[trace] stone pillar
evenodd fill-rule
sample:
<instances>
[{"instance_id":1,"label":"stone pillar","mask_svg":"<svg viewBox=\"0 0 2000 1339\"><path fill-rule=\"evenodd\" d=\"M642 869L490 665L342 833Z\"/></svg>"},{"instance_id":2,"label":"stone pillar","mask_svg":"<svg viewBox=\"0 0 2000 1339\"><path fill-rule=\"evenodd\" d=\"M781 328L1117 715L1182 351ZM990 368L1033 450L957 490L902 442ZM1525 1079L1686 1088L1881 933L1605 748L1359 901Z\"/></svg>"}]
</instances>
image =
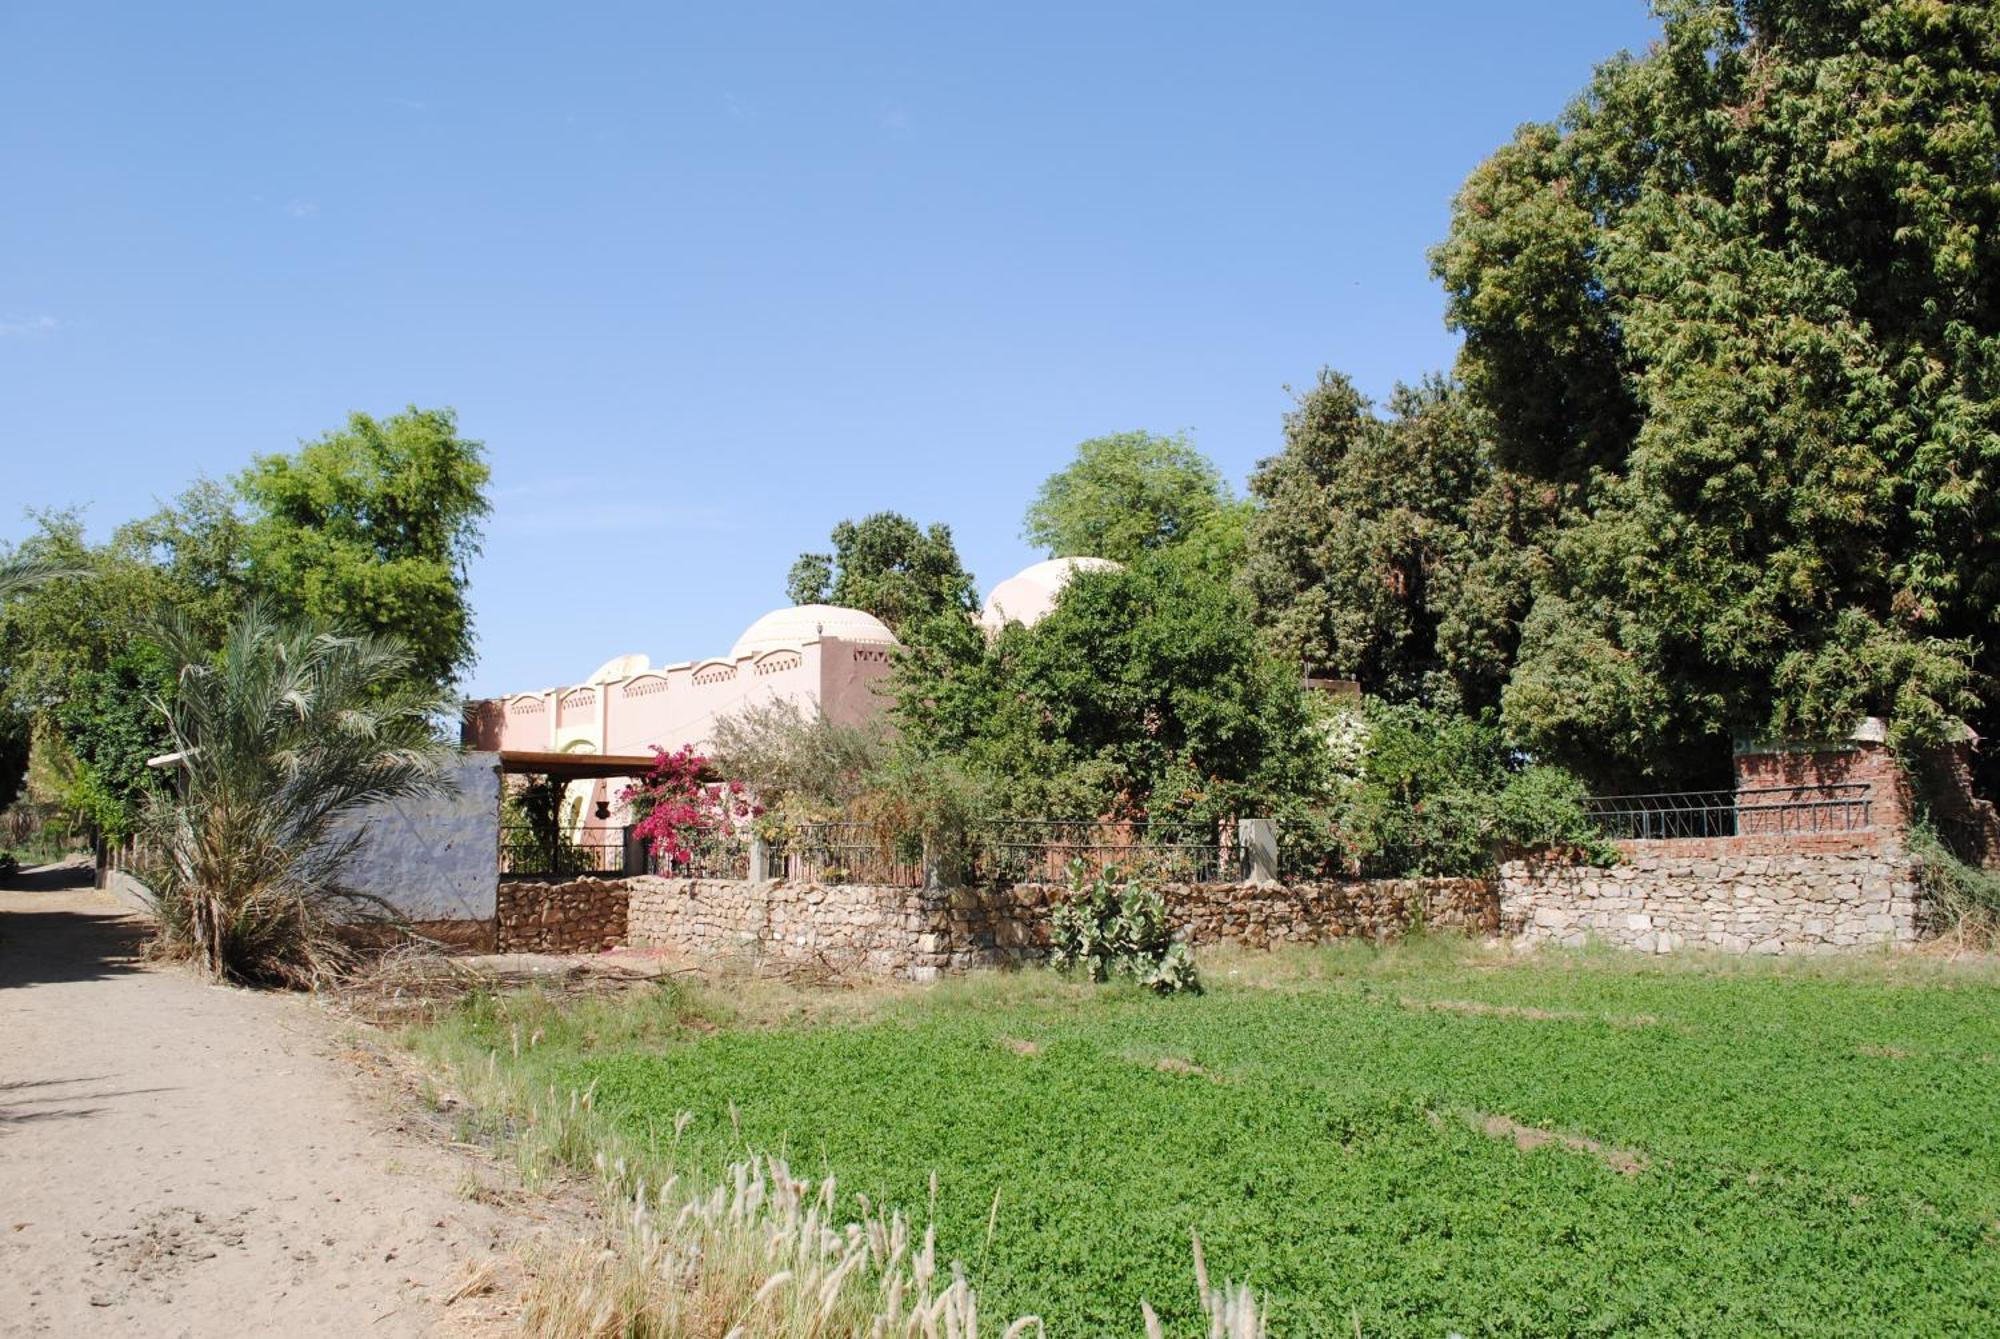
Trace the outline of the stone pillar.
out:
<instances>
[{"instance_id":1,"label":"stone pillar","mask_svg":"<svg viewBox=\"0 0 2000 1339\"><path fill-rule=\"evenodd\" d=\"M1236 828L1243 882L1259 885L1271 885L1279 882L1279 860L1275 822L1268 819L1240 819Z\"/></svg>"},{"instance_id":2,"label":"stone pillar","mask_svg":"<svg viewBox=\"0 0 2000 1339\"><path fill-rule=\"evenodd\" d=\"M774 878L770 848L761 836L753 835L750 843L747 875L751 882L766 882Z\"/></svg>"}]
</instances>

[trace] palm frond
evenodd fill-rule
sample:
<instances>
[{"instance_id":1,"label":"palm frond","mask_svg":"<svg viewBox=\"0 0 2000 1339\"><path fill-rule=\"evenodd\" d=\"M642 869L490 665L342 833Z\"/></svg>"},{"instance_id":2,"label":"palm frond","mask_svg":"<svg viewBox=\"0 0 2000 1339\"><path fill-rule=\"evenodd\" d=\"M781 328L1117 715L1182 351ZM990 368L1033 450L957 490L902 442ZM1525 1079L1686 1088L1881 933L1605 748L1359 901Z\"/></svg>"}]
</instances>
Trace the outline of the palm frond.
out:
<instances>
[{"instance_id":1,"label":"palm frond","mask_svg":"<svg viewBox=\"0 0 2000 1339\"><path fill-rule=\"evenodd\" d=\"M179 665L177 693L162 709L181 760L180 794L156 805L149 828L158 854L152 880L167 937L219 978L315 985L339 960L334 927L342 919L379 912L376 901L342 884L340 874L358 835L343 824L371 804L436 791L452 749L433 730L451 702L412 679L410 654L393 642L276 622L260 607L251 607L211 653L187 624L168 619L157 637Z\"/></svg>"}]
</instances>

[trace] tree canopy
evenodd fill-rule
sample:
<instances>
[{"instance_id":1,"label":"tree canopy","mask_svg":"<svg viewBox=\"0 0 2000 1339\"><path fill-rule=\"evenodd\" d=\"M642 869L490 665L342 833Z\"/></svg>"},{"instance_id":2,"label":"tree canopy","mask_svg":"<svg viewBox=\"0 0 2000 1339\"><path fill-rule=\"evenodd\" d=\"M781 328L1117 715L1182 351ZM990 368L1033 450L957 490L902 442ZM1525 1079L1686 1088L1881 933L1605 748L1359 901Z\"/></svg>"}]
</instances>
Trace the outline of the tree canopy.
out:
<instances>
[{"instance_id":1,"label":"tree canopy","mask_svg":"<svg viewBox=\"0 0 2000 1339\"><path fill-rule=\"evenodd\" d=\"M1324 787L1326 751L1299 675L1271 658L1260 643L1239 590L1196 560L1171 552L1143 556L1129 567L1075 573L1053 611L1031 628L1014 623L990 640L964 617L934 619L913 631L894 680L900 748L921 755L953 758L992 784L991 811L1038 817L1094 817L1105 814L1203 823L1310 797Z\"/></svg>"},{"instance_id":2,"label":"tree canopy","mask_svg":"<svg viewBox=\"0 0 2000 1339\"><path fill-rule=\"evenodd\" d=\"M473 655L472 613L465 597L468 563L480 551L481 523L490 510L484 491L489 477L482 444L459 436L454 411L412 408L383 419L353 413L346 427L305 445L294 454L259 457L237 482L254 515L247 534L249 581L270 599L274 617L302 617L326 626L403 638L412 649L416 671L441 689L455 683Z\"/></svg>"},{"instance_id":3,"label":"tree canopy","mask_svg":"<svg viewBox=\"0 0 2000 1339\"><path fill-rule=\"evenodd\" d=\"M1989 642L2000 572L1994 473L2000 465L2000 180L1992 166L2000 152L2000 28L1993 3L1936 5L1753 0L1735 5L1676 0L1663 6L1665 39L1648 58L1610 61L1557 125L1528 127L1468 179L1435 262L1466 343L1460 369L1470 392L1491 410L1497 464L1561 495L1564 515L1520 629L1519 657L1504 697L1506 715L1526 742L1564 749L1587 739L1659 757L1733 732L1844 733L1862 712L1888 716L1901 738L1935 738L1958 716L1988 717L1970 690L1996 668Z\"/></svg>"},{"instance_id":4,"label":"tree canopy","mask_svg":"<svg viewBox=\"0 0 2000 1339\"><path fill-rule=\"evenodd\" d=\"M897 512L883 511L857 521L841 520L830 533L835 552L802 554L788 574L787 593L793 604L830 603L865 610L899 634L908 623L949 611L968 612L977 608L972 578L964 568L947 525L933 524L926 529Z\"/></svg>"},{"instance_id":5,"label":"tree canopy","mask_svg":"<svg viewBox=\"0 0 2000 1339\"><path fill-rule=\"evenodd\" d=\"M1090 439L1078 445L1075 461L1044 481L1024 520L1023 539L1047 549L1052 557L1090 556L1129 563L1152 551L1193 537L1232 505L1230 492L1217 469L1183 434L1163 436L1137 431Z\"/></svg>"},{"instance_id":6,"label":"tree canopy","mask_svg":"<svg viewBox=\"0 0 2000 1339\"><path fill-rule=\"evenodd\" d=\"M1516 743L1620 781L1693 779L1726 764L1731 735L1843 736L1863 713L1887 716L1898 741L1937 740L1959 719L1992 734L1993 617L2000 586L2000 266L1999 7L1778 0L1668 0L1662 41L1647 56L1608 61L1558 122L1527 126L1468 177L1433 263L1464 341L1454 382L1401 393L1383 421L1338 377L1323 378L1288 424L1286 453L1260 468L1249 578L1264 622L1286 652L1335 665L1391 696L1418 694L1426 675L1444 674L1470 705L1496 702Z\"/></svg>"},{"instance_id":7,"label":"tree canopy","mask_svg":"<svg viewBox=\"0 0 2000 1339\"><path fill-rule=\"evenodd\" d=\"M174 680L160 669L157 631L169 614L184 638L218 647L249 602L361 633L386 628L423 651L399 662L435 691L461 674L472 652L465 563L476 550L487 474L478 444L458 438L450 411L413 410L379 421L357 414L346 428L287 456L263 456L230 487L204 479L150 515L119 525L104 543L90 543L78 512L41 512L35 532L0 562L44 577L0 603L0 730L31 728L48 776L60 777L65 804L100 832L116 836L132 830L142 800L158 786L143 760L168 748L167 724L152 702L173 700Z\"/></svg>"}]
</instances>

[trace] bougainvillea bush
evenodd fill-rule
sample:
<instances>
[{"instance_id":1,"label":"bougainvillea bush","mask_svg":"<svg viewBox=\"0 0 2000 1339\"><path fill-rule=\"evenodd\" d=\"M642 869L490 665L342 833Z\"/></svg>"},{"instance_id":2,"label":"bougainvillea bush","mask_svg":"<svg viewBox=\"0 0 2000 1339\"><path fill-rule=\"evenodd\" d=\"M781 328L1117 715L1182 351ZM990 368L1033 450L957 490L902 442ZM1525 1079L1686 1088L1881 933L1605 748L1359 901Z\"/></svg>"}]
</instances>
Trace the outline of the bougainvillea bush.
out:
<instances>
[{"instance_id":1,"label":"bougainvillea bush","mask_svg":"<svg viewBox=\"0 0 2000 1339\"><path fill-rule=\"evenodd\" d=\"M707 781L710 770L707 759L686 745L672 753L654 747L655 764L638 783L626 788L619 797L633 815L632 833L645 840L660 867L685 866L693 863L698 850L720 837L741 836L762 810L752 803L741 781Z\"/></svg>"}]
</instances>

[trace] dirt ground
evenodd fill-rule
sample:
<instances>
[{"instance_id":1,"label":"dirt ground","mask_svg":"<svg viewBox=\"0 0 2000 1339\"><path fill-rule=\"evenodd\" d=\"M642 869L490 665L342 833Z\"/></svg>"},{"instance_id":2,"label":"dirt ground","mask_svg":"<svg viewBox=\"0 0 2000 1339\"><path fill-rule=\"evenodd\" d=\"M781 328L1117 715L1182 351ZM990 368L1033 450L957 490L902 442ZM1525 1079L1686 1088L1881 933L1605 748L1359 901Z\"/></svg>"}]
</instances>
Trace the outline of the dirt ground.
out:
<instances>
[{"instance_id":1,"label":"dirt ground","mask_svg":"<svg viewBox=\"0 0 2000 1339\"><path fill-rule=\"evenodd\" d=\"M467 1280L507 1268L519 1221L468 1193L485 1178L476 1158L447 1147L359 1029L305 998L214 987L181 970L137 961L141 927L107 896L53 870L28 874L0 894L0 1335L473 1335L510 1329L504 1296L475 1294L448 1302Z\"/></svg>"}]
</instances>

